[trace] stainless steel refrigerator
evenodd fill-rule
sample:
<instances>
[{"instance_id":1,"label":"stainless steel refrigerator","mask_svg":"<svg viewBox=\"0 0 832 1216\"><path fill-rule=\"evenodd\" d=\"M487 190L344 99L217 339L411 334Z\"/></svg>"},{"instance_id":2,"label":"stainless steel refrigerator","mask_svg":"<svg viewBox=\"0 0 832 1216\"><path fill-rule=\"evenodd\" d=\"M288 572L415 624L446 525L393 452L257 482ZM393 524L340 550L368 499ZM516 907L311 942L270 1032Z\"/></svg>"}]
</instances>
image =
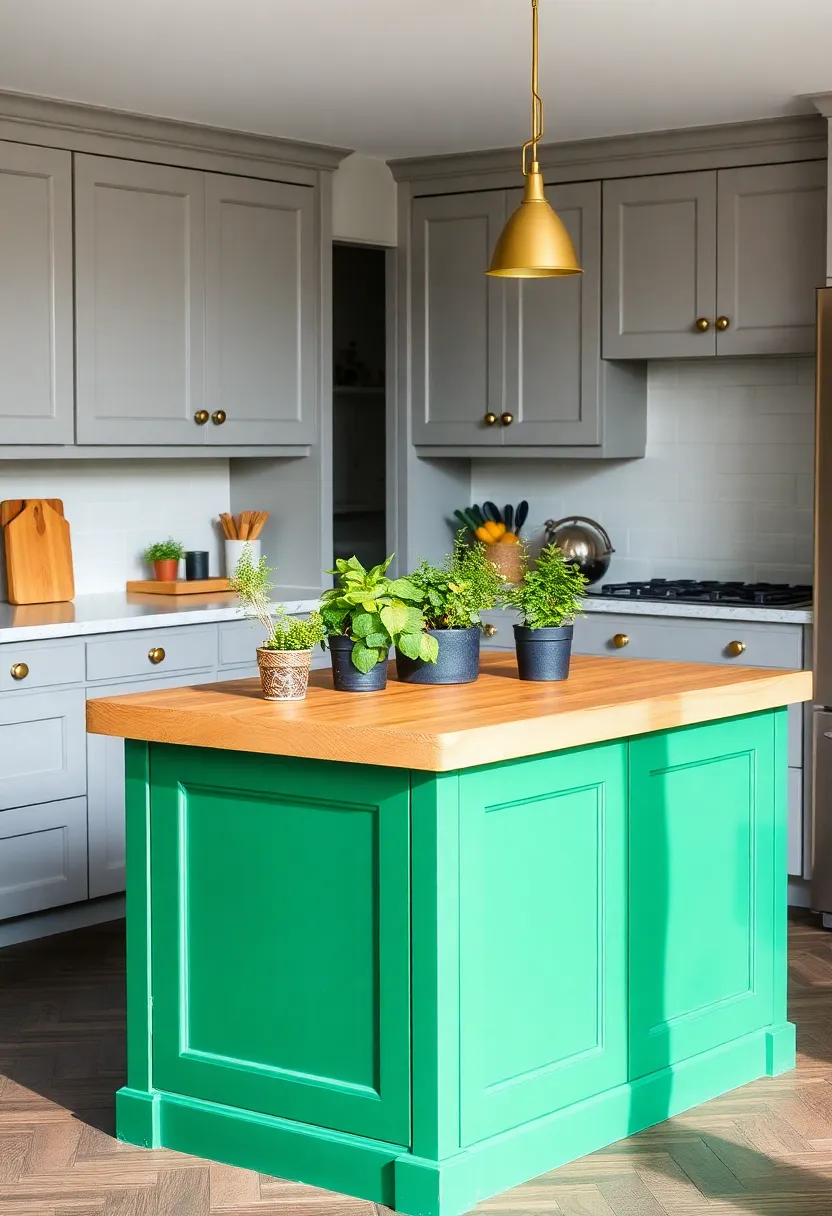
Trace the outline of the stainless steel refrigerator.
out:
<instances>
[{"instance_id":1,"label":"stainless steel refrigerator","mask_svg":"<svg viewBox=\"0 0 832 1216\"><path fill-rule=\"evenodd\" d=\"M815 495L814 648L814 753L812 906L824 914L824 925L832 928L832 287L818 291L817 336L817 379Z\"/></svg>"}]
</instances>

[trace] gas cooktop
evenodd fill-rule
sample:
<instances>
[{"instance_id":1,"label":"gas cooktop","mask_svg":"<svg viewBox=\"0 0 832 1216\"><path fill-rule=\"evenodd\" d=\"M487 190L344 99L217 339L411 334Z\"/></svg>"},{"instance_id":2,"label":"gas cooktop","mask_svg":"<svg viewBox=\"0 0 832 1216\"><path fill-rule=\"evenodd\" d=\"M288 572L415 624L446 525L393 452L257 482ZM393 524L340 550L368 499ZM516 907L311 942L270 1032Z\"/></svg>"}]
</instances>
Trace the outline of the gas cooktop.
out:
<instances>
[{"instance_id":1,"label":"gas cooktop","mask_svg":"<svg viewBox=\"0 0 832 1216\"><path fill-rule=\"evenodd\" d=\"M641 582L609 583L585 593L589 596L650 601L674 601L692 603L707 603L769 607L794 607L811 605L813 590L811 586L761 582L755 583L688 580L653 579Z\"/></svg>"}]
</instances>

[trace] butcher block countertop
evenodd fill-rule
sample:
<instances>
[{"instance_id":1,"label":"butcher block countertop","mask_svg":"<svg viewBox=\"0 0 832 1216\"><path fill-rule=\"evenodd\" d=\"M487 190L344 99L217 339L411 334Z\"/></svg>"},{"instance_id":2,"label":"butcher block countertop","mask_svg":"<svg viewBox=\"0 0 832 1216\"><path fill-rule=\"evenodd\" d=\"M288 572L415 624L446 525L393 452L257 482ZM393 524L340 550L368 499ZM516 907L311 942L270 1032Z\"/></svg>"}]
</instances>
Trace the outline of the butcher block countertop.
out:
<instances>
[{"instance_id":1,"label":"butcher block countertop","mask_svg":"<svg viewBox=\"0 0 832 1216\"><path fill-rule=\"evenodd\" d=\"M812 673L636 660L573 656L570 679L562 683L519 682L514 653L483 654L478 682L467 685L436 687L399 684L393 668L386 692L359 694L334 692L330 671L312 672L306 701L281 703L263 700L258 679L155 691L91 700L86 707L89 732L154 742L441 772L456 770L774 708L811 699Z\"/></svg>"}]
</instances>

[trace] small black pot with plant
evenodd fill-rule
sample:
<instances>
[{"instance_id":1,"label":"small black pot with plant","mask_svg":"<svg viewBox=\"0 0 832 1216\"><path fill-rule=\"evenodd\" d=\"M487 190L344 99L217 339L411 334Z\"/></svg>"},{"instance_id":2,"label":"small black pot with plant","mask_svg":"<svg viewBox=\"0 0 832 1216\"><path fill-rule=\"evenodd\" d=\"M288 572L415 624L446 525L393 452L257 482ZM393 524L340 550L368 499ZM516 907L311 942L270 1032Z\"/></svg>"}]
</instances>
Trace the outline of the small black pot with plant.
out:
<instances>
[{"instance_id":1,"label":"small black pot with plant","mask_svg":"<svg viewBox=\"0 0 832 1216\"><path fill-rule=\"evenodd\" d=\"M425 621L419 604L421 594L408 578L389 579L385 573L393 559L393 555L368 571L355 556L336 560L336 569L328 572L337 576L337 585L323 594L320 609L331 653L334 686L338 691L358 692L379 691L386 687L388 653L393 645L418 655L428 663L436 661L437 643L424 631Z\"/></svg>"},{"instance_id":2,"label":"small black pot with plant","mask_svg":"<svg viewBox=\"0 0 832 1216\"><path fill-rule=\"evenodd\" d=\"M419 654L412 654L397 643L396 660L398 679L403 682L433 685L471 683L478 677L482 613L495 607L503 591L505 580L488 559L484 544L467 545L461 532L456 539L453 552L439 567L424 561L407 577L420 594L427 635L437 641L438 653L435 663L426 663Z\"/></svg>"},{"instance_id":3,"label":"small black pot with plant","mask_svg":"<svg viewBox=\"0 0 832 1216\"><path fill-rule=\"evenodd\" d=\"M504 605L517 609L522 615L524 623L513 626L520 680L541 681L561 681L568 678L572 646L573 622L581 609L581 597L587 581L576 565L567 562L558 546L553 543L544 547L534 568L527 571L521 584L507 586L503 596Z\"/></svg>"}]
</instances>

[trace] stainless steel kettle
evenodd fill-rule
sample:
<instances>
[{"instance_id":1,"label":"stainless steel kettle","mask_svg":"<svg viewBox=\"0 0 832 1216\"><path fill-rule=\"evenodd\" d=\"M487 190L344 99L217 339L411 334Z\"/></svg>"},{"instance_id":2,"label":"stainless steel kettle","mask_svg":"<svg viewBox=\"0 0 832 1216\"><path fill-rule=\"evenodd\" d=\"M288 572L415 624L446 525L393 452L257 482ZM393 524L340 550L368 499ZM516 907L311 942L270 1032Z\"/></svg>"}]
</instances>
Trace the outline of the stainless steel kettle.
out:
<instances>
[{"instance_id":1,"label":"stainless steel kettle","mask_svg":"<svg viewBox=\"0 0 832 1216\"><path fill-rule=\"evenodd\" d=\"M546 532L546 543L556 543L568 560L578 566L590 584L597 582L607 573L614 550L609 535L599 523L586 517L572 516L557 521L547 520L544 525Z\"/></svg>"}]
</instances>

